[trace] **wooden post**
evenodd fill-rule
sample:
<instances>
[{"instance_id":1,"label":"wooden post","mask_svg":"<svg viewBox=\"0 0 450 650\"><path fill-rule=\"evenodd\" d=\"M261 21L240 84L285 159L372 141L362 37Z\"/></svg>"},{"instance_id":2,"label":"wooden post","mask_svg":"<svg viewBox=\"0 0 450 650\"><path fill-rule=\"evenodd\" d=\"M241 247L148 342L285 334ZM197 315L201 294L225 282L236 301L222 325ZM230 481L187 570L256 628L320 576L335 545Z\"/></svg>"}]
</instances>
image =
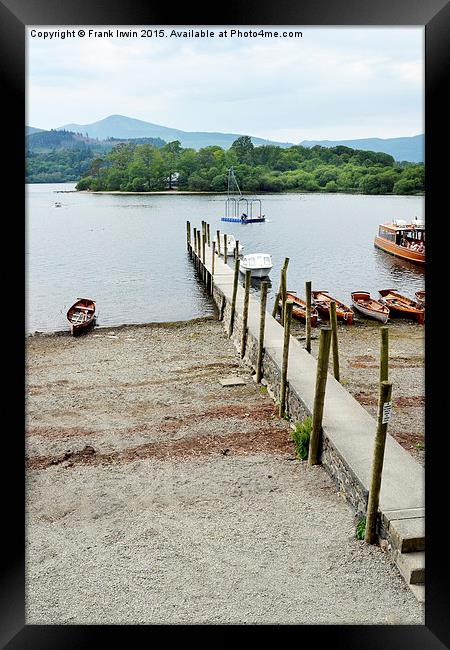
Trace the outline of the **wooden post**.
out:
<instances>
[{"instance_id":1,"label":"wooden post","mask_svg":"<svg viewBox=\"0 0 450 650\"><path fill-rule=\"evenodd\" d=\"M305 348L307 352L311 353L311 295L311 289L312 285L311 281L306 281L305 285L306 295L306 337Z\"/></svg>"},{"instance_id":2,"label":"wooden post","mask_svg":"<svg viewBox=\"0 0 450 650\"><path fill-rule=\"evenodd\" d=\"M388 366L389 344L389 336L388 338L389 329L387 326L383 326L380 328L381 334L381 341L380 364L380 384L384 381L388 381Z\"/></svg>"},{"instance_id":3,"label":"wooden post","mask_svg":"<svg viewBox=\"0 0 450 650\"><path fill-rule=\"evenodd\" d=\"M216 244L213 240L212 245L212 252L211 271L211 275L214 276L215 268L215 252Z\"/></svg>"},{"instance_id":4,"label":"wooden post","mask_svg":"<svg viewBox=\"0 0 450 650\"><path fill-rule=\"evenodd\" d=\"M326 327L321 330L319 345L319 353L317 363L316 385L313 412L312 428L309 445L308 462L311 466L318 463L318 453L324 406L330 345L332 332L330 327Z\"/></svg>"},{"instance_id":5,"label":"wooden post","mask_svg":"<svg viewBox=\"0 0 450 650\"><path fill-rule=\"evenodd\" d=\"M268 282L264 280L261 284L260 307L260 326L258 348L257 364L256 375L256 379L257 383L260 383L262 376L262 361L264 346L264 342L265 320L266 312L267 294Z\"/></svg>"},{"instance_id":6,"label":"wooden post","mask_svg":"<svg viewBox=\"0 0 450 650\"><path fill-rule=\"evenodd\" d=\"M206 237L206 225L205 223L204 231L202 234L202 259L204 266L205 264L205 255Z\"/></svg>"},{"instance_id":7,"label":"wooden post","mask_svg":"<svg viewBox=\"0 0 450 650\"><path fill-rule=\"evenodd\" d=\"M239 275L240 260L238 257L235 261L234 278L232 300L230 317L229 332L229 336L231 337L233 331L234 325L234 321L236 301Z\"/></svg>"},{"instance_id":8,"label":"wooden post","mask_svg":"<svg viewBox=\"0 0 450 650\"><path fill-rule=\"evenodd\" d=\"M286 269L284 266L281 272L281 304L282 302L281 311L281 317L280 322L283 327L285 323L285 317L286 295L286 286L287 288L286 281Z\"/></svg>"},{"instance_id":9,"label":"wooden post","mask_svg":"<svg viewBox=\"0 0 450 650\"><path fill-rule=\"evenodd\" d=\"M281 376L279 411L279 417L284 417L285 412L286 392L287 376L288 360L290 336L290 330L292 314L293 301L288 300L285 304L285 312L283 320L284 322L284 333L283 354Z\"/></svg>"},{"instance_id":10,"label":"wooden post","mask_svg":"<svg viewBox=\"0 0 450 650\"><path fill-rule=\"evenodd\" d=\"M227 234L224 234L224 263L227 264Z\"/></svg>"},{"instance_id":11,"label":"wooden post","mask_svg":"<svg viewBox=\"0 0 450 650\"><path fill-rule=\"evenodd\" d=\"M197 230L194 226L193 230L194 248L195 255L197 252Z\"/></svg>"},{"instance_id":12,"label":"wooden post","mask_svg":"<svg viewBox=\"0 0 450 650\"><path fill-rule=\"evenodd\" d=\"M201 266L201 233L199 229L197 232L197 250L198 248L197 257L197 267L200 272Z\"/></svg>"},{"instance_id":13,"label":"wooden post","mask_svg":"<svg viewBox=\"0 0 450 650\"><path fill-rule=\"evenodd\" d=\"M283 268L287 270L288 265L289 261L289 258L285 258L285 260L282 268L280 272L280 285L277 293L276 296L274 307L272 313L272 317L275 318L277 314L279 308L278 304L281 296L281 281Z\"/></svg>"},{"instance_id":14,"label":"wooden post","mask_svg":"<svg viewBox=\"0 0 450 650\"><path fill-rule=\"evenodd\" d=\"M224 316L225 305L226 303L226 299L224 295L222 295L221 304L219 314L219 321L222 321Z\"/></svg>"},{"instance_id":15,"label":"wooden post","mask_svg":"<svg viewBox=\"0 0 450 650\"><path fill-rule=\"evenodd\" d=\"M371 544L375 543L377 537L376 533L379 499L381 484L385 445L388 422L391 410L392 383L386 381L382 381L380 386L378 410L378 421L374 449L372 468L371 484L370 488L366 519L365 542Z\"/></svg>"},{"instance_id":16,"label":"wooden post","mask_svg":"<svg viewBox=\"0 0 450 650\"><path fill-rule=\"evenodd\" d=\"M190 223L188 220L186 225L187 227L187 234L186 232L187 240L187 249L189 250L190 243L191 239L191 228Z\"/></svg>"},{"instance_id":17,"label":"wooden post","mask_svg":"<svg viewBox=\"0 0 450 650\"><path fill-rule=\"evenodd\" d=\"M207 244L209 246L211 245L210 236L210 225L208 222L206 225Z\"/></svg>"},{"instance_id":18,"label":"wooden post","mask_svg":"<svg viewBox=\"0 0 450 650\"><path fill-rule=\"evenodd\" d=\"M339 359L338 342L337 322L336 307L336 303L333 301L331 301L329 306L330 322L332 330L332 344L333 364L334 376L337 381L340 381Z\"/></svg>"},{"instance_id":19,"label":"wooden post","mask_svg":"<svg viewBox=\"0 0 450 650\"><path fill-rule=\"evenodd\" d=\"M221 252L220 235L220 230L217 230L216 234L217 240L217 247L218 255L220 258Z\"/></svg>"},{"instance_id":20,"label":"wooden post","mask_svg":"<svg viewBox=\"0 0 450 650\"><path fill-rule=\"evenodd\" d=\"M248 317L249 299L251 280L251 270L247 269L245 273L245 292L244 296L243 319L241 341L241 348L240 355L242 359L245 355L245 352L247 340L247 325Z\"/></svg>"}]
</instances>

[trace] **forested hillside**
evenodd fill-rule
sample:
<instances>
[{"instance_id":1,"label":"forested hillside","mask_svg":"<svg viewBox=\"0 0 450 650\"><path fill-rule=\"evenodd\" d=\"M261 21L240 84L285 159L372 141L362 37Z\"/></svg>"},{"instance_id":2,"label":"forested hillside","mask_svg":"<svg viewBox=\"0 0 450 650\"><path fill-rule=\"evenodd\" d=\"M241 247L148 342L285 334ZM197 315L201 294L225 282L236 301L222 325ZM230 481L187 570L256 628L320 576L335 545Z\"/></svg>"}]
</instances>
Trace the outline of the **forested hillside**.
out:
<instances>
[{"instance_id":1,"label":"forested hillside","mask_svg":"<svg viewBox=\"0 0 450 650\"><path fill-rule=\"evenodd\" d=\"M209 146L199 150L183 149L179 141L175 141L158 148L148 144L119 144L104 156L100 156L91 161L90 169L76 185L79 190L94 190L148 191L170 189L176 181L179 190L225 192L227 188L227 169L233 166L243 192L278 192L283 191L334 192L353 192L369 194L418 194L424 191L424 164L396 163L393 157L385 153L357 150L342 146L329 148L318 146L311 147L293 146L286 148L270 145L254 146L249 136L241 136L233 143L230 149L225 150L218 146Z\"/></svg>"}]
</instances>

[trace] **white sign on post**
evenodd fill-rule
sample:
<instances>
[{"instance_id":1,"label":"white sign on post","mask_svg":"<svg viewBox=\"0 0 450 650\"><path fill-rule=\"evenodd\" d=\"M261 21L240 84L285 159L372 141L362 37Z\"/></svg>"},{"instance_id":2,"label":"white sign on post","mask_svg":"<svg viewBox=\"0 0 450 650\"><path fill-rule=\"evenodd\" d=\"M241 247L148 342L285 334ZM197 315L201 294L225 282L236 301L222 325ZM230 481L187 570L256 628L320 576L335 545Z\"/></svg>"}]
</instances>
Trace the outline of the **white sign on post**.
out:
<instances>
[{"instance_id":1,"label":"white sign on post","mask_svg":"<svg viewBox=\"0 0 450 650\"><path fill-rule=\"evenodd\" d=\"M387 402L383 404L382 420L382 424L387 424L389 421L391 417L392 407L392 402Z\"/></svg>"}]
</instances>

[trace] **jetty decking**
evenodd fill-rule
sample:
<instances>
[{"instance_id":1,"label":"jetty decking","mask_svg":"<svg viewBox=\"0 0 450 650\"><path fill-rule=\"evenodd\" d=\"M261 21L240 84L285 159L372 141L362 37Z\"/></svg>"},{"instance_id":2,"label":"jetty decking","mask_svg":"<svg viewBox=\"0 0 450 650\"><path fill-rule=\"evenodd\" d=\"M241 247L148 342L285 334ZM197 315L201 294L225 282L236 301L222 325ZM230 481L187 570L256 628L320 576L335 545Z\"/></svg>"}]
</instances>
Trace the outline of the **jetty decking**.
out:
<instances>
[{"instance_id":1,"label":"jetty decking","mask_svg":"<svg viewBox=\"0 0 450 650\"><path fill-rule=\"evenodd\" d=\"M378 531L380 538L385 539L400 570L418 598L423 600L425 529L424 470L388 433L386 442L379 508L380 513ZM370 481L376 426L375 420L332 375L328 373L323 419L323 433L321 462L356 511L362 514L366 512ZM317 361L291 336L289 349L287 413L296 421L313 412ZM212 275L212 248L208 246L192 246L188 236L188 251L204 282L223 315L224 324L229 324L233 291L234 270L217 255L214 260L214 275ZM263 377L276 400L279 394L279 380L282 363L284 328L266 312L263 369ZM260 321L260 302L250 295L247 322L248 332L245 358L254 368L256 364L256 353ZM232 339L240 345L244 289L239 285L237 291ZM233 257L228 259L234 265ZM411 567L411 557L415 561Z\"/></svg>"}]
</instances>

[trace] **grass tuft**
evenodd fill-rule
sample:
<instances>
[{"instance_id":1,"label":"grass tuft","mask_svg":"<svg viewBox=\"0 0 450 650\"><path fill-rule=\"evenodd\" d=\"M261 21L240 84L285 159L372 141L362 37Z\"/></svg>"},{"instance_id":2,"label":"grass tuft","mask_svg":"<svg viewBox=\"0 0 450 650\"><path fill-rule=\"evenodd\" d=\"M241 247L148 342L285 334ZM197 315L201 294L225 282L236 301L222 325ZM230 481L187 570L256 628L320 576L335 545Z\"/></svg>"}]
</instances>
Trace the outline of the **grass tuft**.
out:
<instances>
[{"instance_id":1,"label":"grass tuft","mask_svg":"<svg viewBox=\"0 0 450 650\"><path fill-rule=\"evenodd\" d=\"M366 524L366 517L363 516L359 518L356 528L356 536L358 540L363 540L365 536Z\"/></svg>"},{"instance_id":2,"label":"grass tuft","mask_svg":"<svg viewBox=\"0 0 450 650\"><path fill-rule=\"evenodd\" d=\"M310 437L312 429L312 417L307 417L301 422L297 422L294 430L290 433L295 445L296 456L302 460L306 460L308 458Z\"/></svg>"}]
</instances>

